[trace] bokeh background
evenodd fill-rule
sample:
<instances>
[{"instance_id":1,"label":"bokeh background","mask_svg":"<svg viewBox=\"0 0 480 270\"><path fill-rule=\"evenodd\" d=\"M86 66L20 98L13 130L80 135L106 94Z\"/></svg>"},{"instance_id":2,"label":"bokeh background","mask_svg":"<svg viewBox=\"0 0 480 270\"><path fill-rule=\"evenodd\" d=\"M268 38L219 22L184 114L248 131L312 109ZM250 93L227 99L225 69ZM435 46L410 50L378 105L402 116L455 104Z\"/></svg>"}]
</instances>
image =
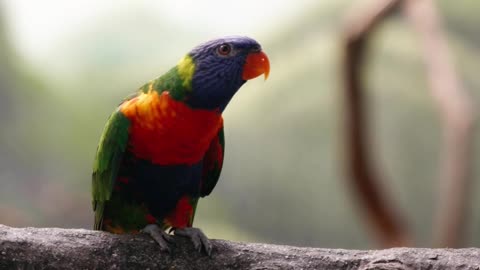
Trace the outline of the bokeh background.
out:
<instances>
[{"instance_id":1,"label":"bokeh background","mask_svg":"<svg viewBox=\"0 0 480 270\"><path fill-rule=\"evenodd\" d=\"M200 202L195 221L211 238L324 247L359 248L376 247L362 213L347 187L342 141L342 100L339 79L340 33L345 13L361 1L336 0L330 1L300 0L296 1L246 0L235 4L219 0L197 1L121 1L0 0L0 223L12 226L49 226L71 228L91 228L92 216L90 199L91 167L97 143L107 117L121 99L149 80L165 72L196 44L218 36L237 34L251 36L261 42L271 61L271 74L267 83L260 79L248 82L231 102L224 115L226 128L226 158L221 179L212 195ZM402 16L395 16L381 27L371 44L368 67L365 73L370 101L369 112L374 119L372 144L376 158L385 169L388 179L387 185L407 217L419 245L430 246L441 138L441 124L437 109L431 100L417 36ZM438 0L439 6L455 65L467 90L478 104L480 100L480 2L472 0ZM473 194L468 217L467 246L480 245L480 143L475 143ZM480 140L478 131L474 141Z\"/></svg>"}]
</instances>

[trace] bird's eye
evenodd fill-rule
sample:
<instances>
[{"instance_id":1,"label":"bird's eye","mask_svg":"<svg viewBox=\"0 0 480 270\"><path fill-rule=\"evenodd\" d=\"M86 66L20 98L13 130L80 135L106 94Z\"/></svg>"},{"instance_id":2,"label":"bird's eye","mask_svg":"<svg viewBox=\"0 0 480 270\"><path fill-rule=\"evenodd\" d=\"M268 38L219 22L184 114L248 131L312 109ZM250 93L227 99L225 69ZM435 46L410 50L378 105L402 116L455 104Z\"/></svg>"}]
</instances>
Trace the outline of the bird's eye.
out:
<instances>
[{"instance_id":1,"label":"bird's eye","mask_svg":"<svg viewBox=\"0 0 480 270\"><path fill-rule=\"evenodd\" d=\"M217 53L220 55L225 56L230 54L231 50L231 46L228 44L224 44L220 45L217 49Z\"/></svg>"}]
</instances>

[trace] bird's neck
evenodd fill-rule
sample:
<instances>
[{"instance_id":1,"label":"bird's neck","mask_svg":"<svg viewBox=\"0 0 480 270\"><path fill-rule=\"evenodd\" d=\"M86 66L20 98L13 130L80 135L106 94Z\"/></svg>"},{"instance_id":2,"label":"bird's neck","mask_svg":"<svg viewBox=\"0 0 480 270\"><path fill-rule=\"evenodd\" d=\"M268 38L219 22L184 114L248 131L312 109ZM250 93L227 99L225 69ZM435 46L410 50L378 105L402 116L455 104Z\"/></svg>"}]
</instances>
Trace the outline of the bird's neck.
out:
<instances>
[{"instance_id":1,"label":"bird's neck","mask_svg":"<svg viewBox=\"0 0 480 270\"><path fill-rule=\"evenodd\" d=\"M141 87L141 92L146 93L151 91L155 91L159 94L166 91L169 92L171 98L178 101L184 101L191 92L191 79L182 76L178 65L173 68L163 75L154 80L153 80Z\"/></svg>"},{"instance_id":2,"label":"bird's neck","mask_svg":"<svg viewBox=\"0 0 480 270\"><path fill-rule=\"evenodd\" d=\"M146 94L151 90L155 90L160 94L165 91L169 92L171 98L175 100L184 102L192 108L197 109L218 110L222 112L238 90L246 81L240 80L236 81L230 80L223 80L220 78L210 77L213 75L200 72L202 71L195 72L196 67L191 57L187 55L173 68L163 75L155 80L148 83L140 89Z\"/></svg>"}]
</instances>

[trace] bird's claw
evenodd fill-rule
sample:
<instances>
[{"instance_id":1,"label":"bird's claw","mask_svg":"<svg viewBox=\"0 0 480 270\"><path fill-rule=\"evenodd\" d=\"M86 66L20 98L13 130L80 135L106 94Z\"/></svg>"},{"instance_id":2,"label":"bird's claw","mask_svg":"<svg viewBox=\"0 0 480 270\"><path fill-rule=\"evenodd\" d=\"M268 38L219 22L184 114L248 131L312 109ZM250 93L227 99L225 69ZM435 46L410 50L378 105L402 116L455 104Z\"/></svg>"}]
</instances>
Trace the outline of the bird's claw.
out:
<instances>
[{"instance_id":1,"label":"bird's claw","mask_svg":"<svg viewBox=\"0 0 480 270\"><path fill-rule=\"evenodd\" d=\"M203 245L207 255L210 256L212 251L212 246L209 240L203 232L198 228L190 227L185 227L187 228L176 229L174 230L174 234L179 236L188 237L193 243L195 249L199 252L201 251Z\"/></svg>"},{"instance_id":2,"label":"bird's claw","mask_svg":"<svg viewBox=\"0 0 480 270\"><path fill-rule=\"evenodd\" d=\"M143 229L142 230L143 233L146 233L150 235L159 245L162 252L165 252L170 253L170 249L169 244L173 242L173 240L172 236L168 234L159 227L158 225L154 224L149 224Z\"/></svg>"}]
</instances>

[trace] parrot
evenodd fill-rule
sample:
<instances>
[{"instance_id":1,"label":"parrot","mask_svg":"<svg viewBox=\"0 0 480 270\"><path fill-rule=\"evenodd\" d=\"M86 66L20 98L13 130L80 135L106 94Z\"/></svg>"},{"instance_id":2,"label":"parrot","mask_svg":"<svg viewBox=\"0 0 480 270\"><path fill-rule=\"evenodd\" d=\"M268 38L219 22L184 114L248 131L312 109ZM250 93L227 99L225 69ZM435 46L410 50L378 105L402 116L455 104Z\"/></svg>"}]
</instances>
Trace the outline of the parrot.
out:
<instances>
[{"instance_id":1,"label":"parrot","mask_svg":"<svg viewBox=\"0 0 480 270\"><path fill-rule=\"evenodd\" d=\"M212 245L202 230L193 226L193 222L198 200L210 194L216 185L222 169L225 148L224 127L222 113L235 94L245 82L262 75L267 79L270 71L270 63L260 44L252 38L241 36L228 36L205 42L195 47L181 59L175 66L159 77L148 82L123 100L109 117L99 141L94 160L92 178L92 201L94 216L94 229L117 234L134 233L147 233L159 244L161 252L170 252L169 244L173 241L173 235L189 238L198 252L204 249L207 254L211 255Z\"/></svg>"}]
</instances>

